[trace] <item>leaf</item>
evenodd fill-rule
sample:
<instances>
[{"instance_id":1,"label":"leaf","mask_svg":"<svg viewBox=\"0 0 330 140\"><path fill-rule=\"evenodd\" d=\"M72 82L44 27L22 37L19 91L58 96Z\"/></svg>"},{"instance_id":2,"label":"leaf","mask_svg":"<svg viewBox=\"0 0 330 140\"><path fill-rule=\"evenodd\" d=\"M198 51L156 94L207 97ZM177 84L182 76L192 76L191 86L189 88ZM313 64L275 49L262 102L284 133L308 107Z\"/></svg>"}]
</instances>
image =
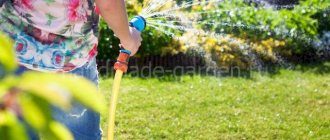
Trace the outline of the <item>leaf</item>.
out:
<instances>
[{"instance_id":1,"label":"leaf","mask_svg":"<svg viewBox=\"0 0 330 140\"><path fill-rule=\"evenodd\" d=\"M46 0L44 1L48 4L46 5L49 5L55 2L55 0Z\"/></svg>"},{"instance_id":2,"label":"leaf","mask_svg":"<svg viewBox=\"0 0 330 140\"><path fill-rule=\"evenodd\" d=\"M66 127L59 123L54 121L53 121L49 123L48 128L48 132L47 132L42 135L46 138L44 139L51 140L73 140L73 137L71 133Z\"/></svg>"},{"instance_id":3,"label":"leaf","mask_svg":"<svg viewBox=\"0 0 330 140\"><path fill-rule=\"evenodd\" d=\"M4 110L0 111L0 138L6 140L27 140L28 136L27 138L26 130L25 132L23 125L19 123L18 119L16 119L16 116L12 113L8 111L2 111Z\"/></svg>"},{"instance_id":4,"label":"leaf","mask_svg":"<svg viewBox=\"0 0 330 140\"><path fill-rule=\"evenodd\" d=\"M47 19L47 24L46 25L50 26L51 25L53 20L57 18L50 13L47 13L46 16L48 20Z\"/></svg>"},{"instance_id":5,"label":"leaf","mask_svg":"<svg viewBox=\"0 0 330 140\"><path fill-rule=\"evenodd\" d=\"M16 85L17 85L18 80L17 77L11 76L7 76L5 79L1 80L0 89L0 98L2 94L7 92L8 90Z\"/></svg>"},{"instance_id":6,"label":"leaf","mask_svg":"<svg viewBox=\"0 0 330 140\"><path fill-rule=\"evenodd\" d=\"M0 34L0 49L1 47L0 56L0 65L2 65L5 70L5 71L10 72L8 71L13 71L15 70L17 66L17 62L15 56L15 54L13 50L13 43L8 37L1 33Z\"/></svg>"},{"instance_id":7,"label":"leaf","mask_svg":"<svg viewBox=\"0 0 330 140\"><path fill-rule=\"evenodd\" d=\"M34 17L30 14L29 13L25 14L26 19L27 18L29 18Z\"/></svg>"},{"instance_id":8,"label":"leaf","mask_svg":"<svg viewBox=\"0 0 330 140\"><path fill-rule=\"evenodd\" d=\"M43 99L47 101L53 105L61 108L64 110L70 109L71 105L71 95L67 92L69 91L65 89L55 82L53 80L51 77L47 80L47 76L42 76L45 78L44 81L39 81L38 78L34 79L30 78L33 77L37 77L41 75L46 75L42 73L32 72L27 72L22 75L22 76L21 80L17 86L19 88L25 92L28 92Z\"/></svg>"},{"instance_id":9,"label":"leaf","mask_svg":"<svg viewBox=\"0 0 330 140\"><path fill-rule=\"evenodd\" d=\"M66 34L64 33L68 32L69 29L72 28L72 25L67 25L60 31L58 32L61 34Z\"/></svg>"},{"instance_id":10,"label":"leaf","mask_svg":"<svg viewBox=\"0 0 330 140\"><path fill-rule=\"evenodd\" d=\"M1 83L0 88L0 98L2 98L2 96L6 94L9 88L5 85L2 85Z\"/></svg>"},{"instance_id":11,"label":"leaf","mask_svg":"<svg viewBox=\"0 0 330 140\"><path fill-rule=\"evenodd\" d=\"M27 93L22 93L20 97L20 103L22 110L23 117L26 122L39 132L41 132L41 136L43 139L52 140L73 140L73 138L69 130L66 128L61 124L53 120L51 115L51 111L49 107L49 103L48 103L44 100L31 94Z\"/></svg>"},{"instance_id":12,"label":"leaf","mask_svg":"<svg viewBox=\"0 0 330 140\"><path fill-rule=\"evenodd\" d=\"M26 19L29 24L34 24L34 23L31 19L27 18Z\"/></svg>"},{"instance_id":13,"label":"leaf","mask_svg":"<svg viewBox=\"0 0 330 140\"><path fill-rule=\"evenodd\" d=\"M49 104L42 100L34 97L30 95L27 93L21 93L19 97L19 104L21 108L22 114L23 117L25 121L35 129L37 130L41 130L45 129L48 123L51 119L50 109L49 108Z\"/></svg>"},{"instance_id":14,"label":"leaf","mask_svg":"<svg viewBox=\"0 0 330 140\"><path fill-rule=\"evenodd\" d=\"M86 23L81 27L81 31L86 34L90 31L91 31L92 27L92 22L88 22Z\"/></svg>"},{"instance_id":15,"label":"leaf","mask_svg":"<svg viewBox=\"0 0 330 140\"><path fill-rule=\"evenodd\" d=\"M6 73L4 68L3 65L2 66L0 62L0 80L5 77Z\"/></svg>"},{"instance_id":16,"label":"leaf","mask_svg":"<svg viewBox=\"0 0 330 140\"><path fill-rule=\"evenodd\" d=\"M67 101L72 98L73 98L84 105L98 112L102 112L105 107L104 104L104 99L102 95L98 91L94 84L82 77L70 74L56 74L44 73L32 72L28 72L23 74L21 83L19 87L23 87L23 89L28 90L34 90L35 94L55 104L59 105L63 107L62 103L67 106ZM57 99L60 104L56 103L56 100L50 99L50 97ZM61 97L68 99L61 99ZM48 93L43 93L42 91L46 92ZM40 90L39 92L36 90Z\"/></svg>"}]
</instances>

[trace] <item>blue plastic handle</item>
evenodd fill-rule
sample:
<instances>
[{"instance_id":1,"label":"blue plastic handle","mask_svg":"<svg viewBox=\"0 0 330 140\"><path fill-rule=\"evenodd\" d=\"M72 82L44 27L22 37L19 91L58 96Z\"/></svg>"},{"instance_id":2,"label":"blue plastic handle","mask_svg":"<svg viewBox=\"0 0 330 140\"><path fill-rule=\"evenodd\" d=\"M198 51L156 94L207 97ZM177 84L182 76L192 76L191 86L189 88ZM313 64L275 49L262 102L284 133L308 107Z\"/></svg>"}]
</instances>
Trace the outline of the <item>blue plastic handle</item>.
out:
<instances>
[{"instance_id":1,"label":"blue plastic handle","mask_svg":"<svg viewBox=\"0 0 330 140\"><path fill-rule=\"evenodd\" d=\"M134 27L139 31L141 32L145 29L146 25L146 20L141 16L135 16L130 22L130 26Z\"/></svg>"}]
</instances>

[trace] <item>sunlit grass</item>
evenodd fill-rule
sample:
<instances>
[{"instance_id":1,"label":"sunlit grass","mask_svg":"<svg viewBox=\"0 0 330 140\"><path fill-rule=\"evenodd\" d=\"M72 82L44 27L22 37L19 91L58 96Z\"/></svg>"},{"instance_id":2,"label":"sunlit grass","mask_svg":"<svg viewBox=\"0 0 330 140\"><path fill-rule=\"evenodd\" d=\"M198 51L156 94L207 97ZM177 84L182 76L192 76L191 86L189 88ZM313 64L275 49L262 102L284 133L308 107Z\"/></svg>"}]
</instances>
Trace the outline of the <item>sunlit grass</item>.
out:
<instances>
[{"instance_id":1,"label":"sunlit grass","mask_svg":"<svg viewBox=\"0 0 330 140\"><path fill-rule=\"evenodd\" d=\"M271 76L256 74L250 79L240 78L223 78L196 76L183 76L178 80L168 81L164 81L154 78L147 79L127 77L123 79L116 116L116 132L115 137L118 139L260 139L258 138L266 139L330 139L330 73L325 73L321 74L312 69L309 71L298 71L280 70L279 73ZM100 87L103 93L109 98L112 82L112 78L102 78ZM106 113L102 120L102 126L106 128Z\"/></svg>"}]
</instances>

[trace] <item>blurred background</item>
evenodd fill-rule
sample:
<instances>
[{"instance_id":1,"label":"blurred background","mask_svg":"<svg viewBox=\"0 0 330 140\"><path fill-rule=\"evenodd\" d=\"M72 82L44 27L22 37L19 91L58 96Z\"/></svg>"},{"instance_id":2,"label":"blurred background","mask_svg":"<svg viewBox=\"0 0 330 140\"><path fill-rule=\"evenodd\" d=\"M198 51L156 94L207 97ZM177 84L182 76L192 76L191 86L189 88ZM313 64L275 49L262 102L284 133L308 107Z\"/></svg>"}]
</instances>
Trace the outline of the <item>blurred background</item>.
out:
<instances>
[{"instance_id":1,"label":"blurred background","mask_svg":"<svg viewBox=\"0 0 330 140\"><path fill-rule=\"evenodd\" d=\"M142 33L143 39L141 49L138 54L130 59L129 70L122 80L116 115L115 138L121 140L134 139L157 139L181 140L199 139L204 140L235 139L307 139L330 140L330 0L126 0L130 19L137 15L144 17L147 23L147 29ZM104 105L109 106L114 73L113 66L119 53L119 40L101 19L99 34L99 43L97 60L100 77L98 89L105 98L99 94L97 88L84 79L67 75L61 76L45 73L27 72L21 76L14 75L17 67L11 41L5 36L0 34L0 116L0 139L19 140L27 139L26 128L20 119L25 119L30 126L42 134L42 139L69 140L73 137L65 127L52 119L50 109L46 106L55 105L65 110L70 108L72 101L77 101L90 108L101 113L101 123L103 130L107 132L108 113Z\"/></svg>"},{"instance_id":2,"label":"blurred background","mask_svg":"<svg viewBox=\"0 0 330 140\"><path fill-rule=\"evenodd\" d=\"M129 72L123 80L118 107L116 137L120 139L286 139L330 139L330 133L330 67L330 1L326 0L212 0L208 1L200 0L129 0L127 4L131 19L134 15L141 15L147 19L147 29L142 33L143 41L141 49L137 55L131 58ZM105 23L101 21L98 63L102 78L100 87L102 92L109 98L112 82L112 66L118 54L118 41ZM106 115L103 120L103 128L106 128Z\"/></svg>"},{"instance_id":3,"label":"blurred background","mask_svg":"<svg viewBox=\"0 0 330 140\"><path fill-rule=\"evenodd\" d=\"M307 64L324 62L330 59L330 46L329 42L330 38L329 25L329 2L325 0L220 0L201 1L197 0L172 0L164 3L164 6L155 8L153 12L170 10L170 12L163 13L154 16L155 18L147 19L148 24L147 29L143 34L143 41L141 49L137 56L132 59L130 66L136 66L140 68L144 66L150 66L152 67L161 66L167 69L173 69L177 66L182 66L187 68L187 66L198 67L205 66L212 67L211 73L218 69L223 69L238 68L241 70L260 69L277 66L288 68L292 68L297 64ZM110 62L110 67L117 56L118 52L118 41L104 22L101 22L100 35L99 56L98 54L99 65L105 66ZM153 4L156 1L130 0L128 6L130 17L140 14L143 8ZM183 7L184 8L174 9L170 7ZM210 71L204 70L203 71L210 73Z\"/></svg>"}]
</instances>

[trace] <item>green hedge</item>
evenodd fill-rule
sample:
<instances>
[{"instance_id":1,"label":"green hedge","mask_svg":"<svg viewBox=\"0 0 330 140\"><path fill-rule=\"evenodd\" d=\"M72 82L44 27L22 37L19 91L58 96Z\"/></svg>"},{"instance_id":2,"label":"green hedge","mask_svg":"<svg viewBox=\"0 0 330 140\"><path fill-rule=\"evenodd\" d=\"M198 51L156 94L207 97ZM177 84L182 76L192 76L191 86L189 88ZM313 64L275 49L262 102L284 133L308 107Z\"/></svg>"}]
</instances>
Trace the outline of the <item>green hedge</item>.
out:
<instances>
[{"instance_id":1,"label":"green hedge","mask_svg":"<svg viewBox=\"0 0 330 140\"><path fill-rule=\"evenodd\" d=\"M313 53L316 51L313 47L313 43L308 39L316 40L321 36L324 31L329 31L330 16L329 12L330 6L330 1L326 0L301 0L300 3L291 9L282 9L276 10L268 8L261 8L254 4L244 2L244 0L223 1L216 6L208 6L210 11L219 10L225 12L210 14L204 14L200 20L205 22L195 26L198 28L218 33L228 34L235 39L242 39L245 43L263 45L265 41L273 45L277 41L284 41L286 46L279 49L271 49L273 52L288 57L292 55L301 55ZM141 49L137 56L156 55L166 54L167 53L185 51L182 47L187 48L191 46L184 46L185 42L179 42L175 41L170 37L152 28L147 28L143 35L143 40ZM113 33L102 20L100 31L101 37L99 47L99 59L115 58L118 53L118 47L119 41L113 35ZM137 11L141 10L143 0L132 0L128 6L130 18L137 14ZM186 12L197 12L204 11L203 6L205 7L205 5L199 5L186 9ZM235 26L211 26L205 23L211 23L209 22L222 23L228 23ZM203 42L205 43L197 42L203 47L208 47L211 43ZM185 0L179 0L179 5L187 1ZM239 25L249 26L247 27L234 27ZM232 54L233 56L237 56L241 55L241 52L237 54ZM190 43L196 41L199 39L191 40ZM236 51L229 53L238 53ZM168 50L172 48L172 52Z\"/></svg>"},{"instance_id":2,"label":"green hedge","mask_svg":"<svg viewBox=\"0 0 330 140\"><path fill-rule=\"evenodd\" d=\"M145 31L141 34L143 39L141 48L136 56L140 56L155 55L159 55L163 52L160 51L165 47L172 43L174 41L169 37L151 28L147 27ZM119 39L115 37L113 32L109 29L106 23L102 20L101 19L100 26L100 33L99 46L99 50L98 59L114 59L117 57L119 50ZM135 11L138 10L133 7L134 6L129 4L128 6L127 4L129 16L131 18L139 14ZM136 4L140 5L141 1Z\"/></svg>"}]
</instances>

